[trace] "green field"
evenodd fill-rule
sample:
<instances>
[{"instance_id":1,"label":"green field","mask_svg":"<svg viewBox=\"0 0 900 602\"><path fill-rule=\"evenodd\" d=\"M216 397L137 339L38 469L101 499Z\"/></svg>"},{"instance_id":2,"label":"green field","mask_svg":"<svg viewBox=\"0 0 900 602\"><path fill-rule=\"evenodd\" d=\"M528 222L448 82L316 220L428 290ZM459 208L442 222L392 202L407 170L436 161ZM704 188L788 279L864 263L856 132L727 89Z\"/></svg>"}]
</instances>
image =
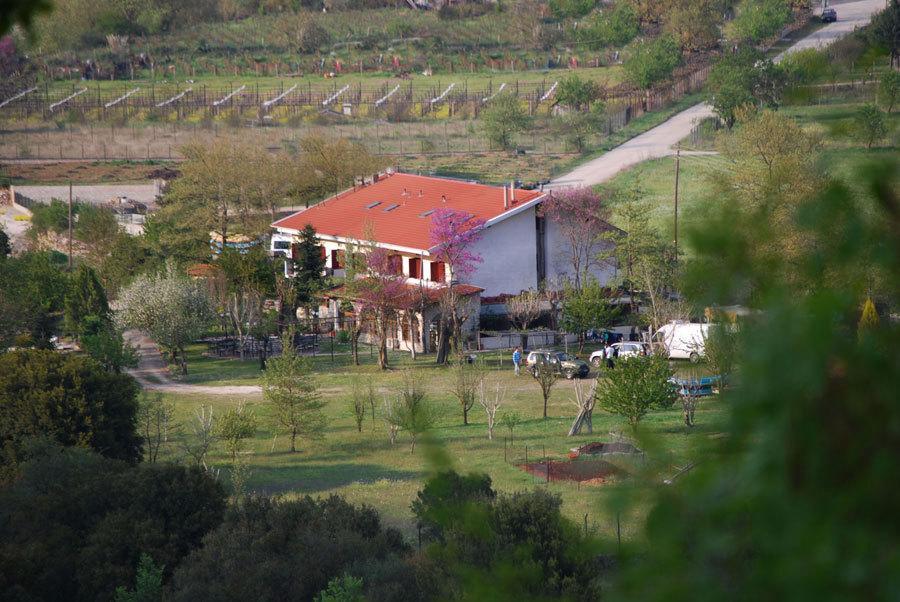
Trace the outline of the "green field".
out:
<instances>
[{"instance_id":1,"label":"green field","mask_svg":"<svg viewBox=\"0 0 900 602\"><path fill-rule=\"evenodd\" d=\"M628 433L627 423L598 409L594 412L594 435L565 437L575 413L573 383L560 379L553 390L546 421L541 418L541 395L537 383L524 372L518 379L513 375L507 354L488 355L488 387L499 383L507 392L500 414L515 410L523 419L505 453L506 430L498 425L493 442L488 440L484 412L478 405L470 411L470 424L463 427L461 413L450 391L452 373L449 368L434 366L432 357L419 358L413 365L407 356L392 356L400 362L392 370L381 373L363 350L364 366L351 367L348 355L339 356L333 368L328 354L316 358L318 388L328 403L329 426L322 442L299 442L299 453L287 453L288 440L273 427L270 408L258 395L245 401L259 419L259 429L243 457L250 469L249 489L286 496L339 493L354 502L371 504L381 512L386 521L412 536L414 532L409 505L434 464L428 459L428 446L419 445L411 454L409 437L401 431L395 446L390 446L384 421L367 417L361 433L357 432L348 404L348 393L353 378L372 379L380 396L394 395L404 369L412 369L441 415L432 435L434 446L443 451L457 470L487 472L499 490L512 491L541 486L562 495L565 515L583 526L586 514L589 527L610 538L615 534L615 514L608 503L632 486L649 486L641 478L623 479L601 485L582 485L572 482L544 483L515 465L525 461L526 447L530 462L543 455L556 460L565 459L568 449L591 441L611 441L614 433ZM686 464L693 449L709 441L722 418L723 404L714 398L701 403L694 429L683 428L679 406L649 414L645 419L642 445L648 452L645 466L660 477L669 476ZM201 359L197 347L193 349L187 381L209 384L250 384L259 372L256 361ZM198 407L209 404L216 415L244 400L225 396L168 395L180 422L189 421ZM218 445L207 460L226 482L231 457ZM633 537L639 529L637 515L622 515L623 537ZM165 454L170 458L178 457L178 436L168 444Z\"/></svg>"}]
</instances>

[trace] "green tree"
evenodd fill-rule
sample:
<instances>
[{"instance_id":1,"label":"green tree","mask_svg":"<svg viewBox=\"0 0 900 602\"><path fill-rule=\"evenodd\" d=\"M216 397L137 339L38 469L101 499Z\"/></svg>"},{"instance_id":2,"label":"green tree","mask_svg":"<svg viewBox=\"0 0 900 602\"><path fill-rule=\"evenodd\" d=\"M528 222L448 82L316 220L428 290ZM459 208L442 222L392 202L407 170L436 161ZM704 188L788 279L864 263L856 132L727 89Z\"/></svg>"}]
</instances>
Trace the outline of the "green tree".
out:
<instances>
[{"instance_id":1,"label":"green tree","mask_svg":"<svg viewBox=\"0 0 900 602\"><path fill-rule=\"evenodd\" d=\"M714 316L715 323L709 325L708 331L704 339L704 353L706 361L713 373L721 378L721 387L726 386L731 375L734 371L738 363L739 345L739 339L741 335L742 326L739 318L732 322L723 313Z\"/></svg>"},{"instance_id":2,"label":"green tree","mask_svg":"<svg viewBox=\"0 0 900 602\"><path fill-rule=\"evenodd\" d=\"M431 404L424 388L411 372L407 371L403 376L397 395L397 402L385 418L389 424L408 433L411 438L411 453L415 451L415 446L419 438L432 429L438 418L437 412Z\"/></svg>"},{"instance_id":3,"label":"green tree","mask_svg":"<svg viewBox=\"0 0 900 602\"><path fill-rule=\"evenodd\" d=\"M553 16L558 19L582 17L590 12L596 4L596 0L549 0L549 4L550 10Z\"/></svg>"},{"instance_id":4,"label":"green tree","mask_svg":"<svg viewBox=\"0 0 900 602\"><path fill-rule=\"evenodd\" d=\"M59 314L63 309L65 296L68 288L68 278L58 262L58 256L47 252L29 252L0 261L0 342L3 348L12 345L51 348L50 337L54 335Z\"/></svg>"},{"instance_id":5,"label":"green tree","mask_svg":"<svg viewBox=\"0 0 900 602\"><path fill-rule=\"evenodd\" d=\"M617 307L611 305L608 292L603 289L595 278L590 278L579 290L567 285L565 289L562 320L562 325L566 332L577 334L579 342L579 353L583 350L585 333L590 330L598 330L608 327L613 319L618 313Z\"/></svg>"},{"instance_id":6,"label":"green tree","mask_svg":"<svg viewBox=\"0 0 900 602\"><path fill-rule=\"evenodd\" d=\"M245 600L310 600L327 588L330 581L345 574L362 579L367 589L375 586L379 580L386 578L406 587L411 569L402 570L395 578L379 575L408 553L409 549L398 531L383 526L376 511L368 506L355 507L336 495L314 499L308 496L289 501L251 496L231 509L222 524L207 536L204 547L177 568L170 599L176 602L200 600L240 601ZM415 600L415 592L428 585L416 586L413 579L412 590L404 591ZM393 597L372 597L367 599L397 599Z\"/></svg>"},{"instance_id":7,"label":"green tree","mask_svg":"<svg viewBox=\"0 0 900 602\"><path fill-rule=\"evenodd\" d=\"M224 276L225 286L223 303L238 339L240 357L244 359L248 341L255 330L262 330L263 341L267 343L268 333L265 322L267 316L264 307L265 299L275 291L275 277L273 263L263 248L257 247L246 252L229 249L224 250L219 258L218 265ZM261 367L265 367L263 359Z\"/></svg>"},{"instance_id":8,"label":"green tree","mask_svg":"<svg viewBox=\"0 0 900 602\"><path fill-rule=\"evenodd\" d=\"M606 123L605 104L598 102L592 105L589 111L585 112L579 111L570 111L555 118L553 122L553 127L564 139L567 144L581 154L590 146L591 140L602 132Z\"/></svg>"},{"instance_id":9,"label":"green tree","mask_svg":"<svg viewBox=\"0 0 900 602\"><path fill-rule=\"evenodd\" d=\"M547 419L548 415L547 412L549 399L551 395L553 386L557 383L558 376L553 367L543 362L537 362L530 370L531 374L541 390L543 405L543 419Z\"/></svg>"},{"instance_id":10,"label":"green tree","mask_svg":"<svg viewBox=\"0 0 900 602\"><path fill-rule=\"evenodd\" d=\"M237 454L244 449L245 440L255 436L257 429L257 423L256 416L243 403L236 407L230 408L224 412L215 424L217 438L223 442L226 449L230 454L233 463L237 462Z\"/></svg>"},{"instance_id":11,"label":"green tree","mask_svg":"<svg viewBox=\"0 0 900 602\"><path fill-rule=\"evenodd\" d=\"M150 555L142 553L137 569L134 590L129 590L122 586L117 588L115 594L115 602L158 602L162 600L163 590L163 573L164 567L156 565Z\"/></svg>"},{"instance_id":12,"label":"green tree","mask_svg":"<svg viewBox=\"0 0 900 602\"><path fill-rule=\"evenodd\" d=\"M755 43L771 37L780 32L784 25L788 23L792 15L790 4L784 0L746 0L739 5L738 15L730 25L734 38L745 40Z\"/></svg>"},{"instance_id":13,"label":"green tree","mask_svg":"<svg viewBox=\"0 0 900 602\"><path fill-rule=\"evenodd\" d=\"M871 35L877 45L887 50L890 56L890 65L892 69L900 66L900 0L891 0L885 9L874 16L870 26Z\"/></svg>"},{"instance_id":14,"label":"green tree","mask_svg":"<svg viewBox=\"0 0 900 602\"><path fill-rule=\"evenodd\" d=\"M319 395L312 368L308 361L296 352L293 343L293 331L289 329L282 340L282 354L270 360L262 379L264 398L274 406L274 417L278 426L286 431L290 438L290 450L293 454L296 450L296 440L298 436L310 439L317 439L323 436L327 421L322 411L326 404Z\"/></svg>"},{"instance_id":15,"label":"green tree","mask_svg":"<svg viewBox=\"0 0 900 602\"><path fill-rule=\"evenodd\" d=\"M328 584L328 587L317 595L314 602L365 602L366 599L363 593L363 583L362 579L346 574L342 576L333 578Z\"/></svg>"},{"instance_id":16,"label":"green tree","mask_svg":"<svg viewBox=\"0 0 900 602\"><path fill-rule=\"evenodd\" d=\"M573 73L560 80L556 95L557 102L562 105L577 111L589 108L591 104L597 97L599 93L598 85L592 80L588 79L584 79Z\"/></svg>"},{"instance_id":17,"label":"green tree","mask_svg":"<svg viewBox=\"0 0 900 602\"><path fill-rule=\"evenodd\" d=\"M723 120L728 128L733 127L742 108L759 106L776 107L780 104L786 78L784 70L767 59L763 54L752 48L745 47L734 53L727 53L712 66L708 80L708 90L709 100L718 116Z\"/></svg>"},{"instance_id":18,"label":"green tree","mask_svg":"<svg viewBox=\"0 0 900 602\"><path fill-rule=\"evenodd\" d=\"M84 333L84 322L90 315L102 321L110 320L110 312L106 293L94 270L85 264L81 264L70 280L68 290L65 297L65 326L69 332L78 335Z\"/></svg>"},{"instance_id":19,"label":"green tree","mask_svg":"<svg viewBox=\"0 0 900 602\"><path fill-rule=\"evenodd\" d=\"M139 358L135 349L124 340L122 330L109 320L105 320L89 315L82 323L80 343L82 348L86 353L106 370L118 374L125 368L137 368Z\"/></svg>"},{"instance_id":20,"label":"green tree","mask_svg":"<svg viewBox=\"0 0 900 602\"><path fill-rule=\"evenodd\" d=\"M671 35L666 34L651 40L641 40L629 46L629 54L623 65L627 81L641 89L648 89L670 77L676 68L681 62L681 54L678 44Z\"/></svg>"},{"instance_id":21,"label":"green tree","mask_svg":"<svg viewBox=\"0 0 900 602\"><path fill-rule=\"evenodd\" d=\"M201 284L190 280L171 263L161 272L140 276L120 293L121 322L128 327L144 331L169 354L172 361L179 363L182 374L187 374L187 363L184 349L187 344L202 336L213 319L213 311L208 294Z\"/></svg>"},{"instance_id":22,"label":"green tree","mask_svg":"<svg viewBox=\"0 0 900 602\"><path fill-rule=\"evenodd\" d=\"M221 523L225 507L225 495L221 485L203 470L171 464L141 465L135 466L101 457L92 451L73 447L63 448L34 440L28 450L28 459L20 465L14 480L0 490L0 514L6 518L0 522L0 565L3 569L0 597L5 600L113 600L117 586L142 582L135 578L140 557L145 554L155 559L158 567L177 567L188 554L199 548L205 535ZM162 572L164 583L171 578L171 570Z\"/></svg>"},{"instance_id":23,"label":"green tree","mask_svg":"<svg viewBox=\"0 0 900 602\"><path fill-rule=\"evenodd\" d=\"M594 12L578 29L580 40L592 50L599 50L609 47L619 47L628 43L639 34L639 21L637 13L631 3L626 0L620 0L610 9L603 10Z\"/></svg>"},{"instance_id":24,"label":"green tree","mask_svg":"<svg viewBox=\"0 0 900 602\"><path fill-rule=\"evenodd\" d=\"M483 127L486 135L491 144L505 150L511 149L514 145L514 137L528 129L531 125L531 119L522 107L517 97L509 94L503 94L493 99L488 108L482 112Z\"/></svg>"},{"instance_id":25,"label":"green tree","mask_svg":"<svg viewBox=\"0 0 900 602\"><path fill-rule=\"evenodd\" d=\"M52 3L48 0L12 0L8 3L5 3L0 9L0 36L7 34L14 26L19 24L23 26L26 30L30 30L35 16L48 12L52 9Z\"/></svg>"},{"instance_id":26,"label":"green tree","mask_svg":"<svg viewBox=\"0 0 900 602\"><path fill-rule=\"evenodd\" d=\"M874 143L884 138L887 134L888 130L883 113L875 106L870 104L865 104L859 109L854 119L858 137L864 141L867 149L871 149Z\"/></svg>"},{"instance_id":27,"label":"green tree","mask_svg":"<svg viewBox=\"0 0 900 602\"><path fill-rule=\"evenodd\" d=\"M626 419L632 430L636 431L640 420L654 407L670 407L676 398L674 387L669 381L674 373L665 358L658 355L621 357L615 364L615 369L606 371L606 380L598 381L597 400L599 407L608 412L619 415Z\"/></svg>"},{"instance_id":28,"label":"green tree","mask_svg":"<svg viewBox=\"0 0 900 602\"><path fill-rule=\"evenodd\" d=\"M294 247L294 255L293 260L295 271L294 280L297 290L297 301L303 304L310 304L325 285L324 271L325 265L325 258L322 247L317 237L316 230L308 223L300 233L299 240Z\"/></svg>"},{"instance_id":29,"label":"green tree","mask_svg":"<svg viewBox=\"0 0 900 602\"><path fill-rule=\"evenodd\" d=\"M412 503L411 509L423 538L427 541L446 541L445 536L458 529L464 529L468 521L484 510L477 505L495 500L496 494L492 487L492 480L487 474L475 473L461 475L451 469L439 472L428 479Z\"/></svg>"},{"instance_id":30,"label":"green tree","mask_svg":"<svg viewBox=\"0 0 900 602\"><path fill-rule=\"evenodd\" d=\"M150 463L155 463L164 444L168 442L170 437L174 437L178 430L178 425L175 420L175 409L172 403L165 401L161 393L152 394L145 392L140 395L137 416L137 425L145 446L145 459Z\"/></svg>"},{"instance_id":31,"label":"green tree","mask_svg":"<svg viewBox=\"0 0 900 602\"><path fill-rule=\"evenodd\" d=\"M900 96L900 72L889 70L882 74L878 90L878 98L881 104L885 105L888 114L891 114L894 106Z\"/></svg>"},{"instance_id":32,"label":"green tree","mask_svg":"<svg viewBox=\"0 0 900 602\"><path fill-rule=\"evenodd\" d=\"M30 437L44 436L66 445L92 448L107 457L136 462L142 457L142 440L136 431L137 385L130 376L106 373L99 365L84 357L39 350L25 350L0 354L0 445L2 452L0 463L5 477L21 458L24 441Z\"/></svg>"},{"instance_id":33,"label":"green tree","mask_svg":"<svg viewBox=\"0 0 900 602\"><path fill-rule=\"evenodd\" d=\"M453 381L451 387L451 392L459 404L462 412L464 425L468 425L468 413L474 405L476 401L485 377L483 369L477 364L470 364L464 361L460 360L452 367L453 377Z\"/></svg>"},{"instance_id":34,"label":"green tree","mask_svg":"<svg viewBox=\"0 0 900 602\"><path fill-rule=\"evenodd\" d=\"M671 0L667 5L667 9L664 15L665 29L674 36L683 50L693 52L707 50L717 45L720 37L719 27L721 23L721 0Z\"/></svg>"}]
</instances>

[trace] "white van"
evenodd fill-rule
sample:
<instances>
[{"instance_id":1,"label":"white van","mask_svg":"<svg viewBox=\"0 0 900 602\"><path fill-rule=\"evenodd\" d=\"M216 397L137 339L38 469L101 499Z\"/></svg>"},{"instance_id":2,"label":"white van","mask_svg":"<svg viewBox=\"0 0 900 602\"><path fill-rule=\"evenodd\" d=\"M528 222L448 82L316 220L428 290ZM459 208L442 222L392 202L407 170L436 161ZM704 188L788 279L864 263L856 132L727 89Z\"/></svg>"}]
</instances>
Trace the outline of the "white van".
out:
<instances>
[{"instance_id":1,"label":"white van","mask_svg":"<svg viewBox=\"0 0 900 602\"><path fill-rule=\"evenodd\" d=\"M689 323L681 321L674 321L662 326L654 335L652 341L664 347L670 359L689 359L693 362L696 362L705 355L705 342L709 332L709 324L701 323Z\"/></svg>"}]
</instances>

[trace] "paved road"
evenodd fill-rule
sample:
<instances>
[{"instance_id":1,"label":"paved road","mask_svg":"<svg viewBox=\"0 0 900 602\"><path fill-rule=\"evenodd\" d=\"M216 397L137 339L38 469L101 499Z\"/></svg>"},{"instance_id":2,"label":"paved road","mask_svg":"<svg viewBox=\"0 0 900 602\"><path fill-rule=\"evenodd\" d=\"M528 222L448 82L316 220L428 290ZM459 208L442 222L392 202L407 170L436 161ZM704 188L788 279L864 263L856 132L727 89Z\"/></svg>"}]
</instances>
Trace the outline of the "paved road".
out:
<instances>
[{"instance_id":1,"label":"paved road","mask_svg":"<svg viewBox=\"0 0 900 602\"><path fill-rule=\"evenodd\" d=\"M673 154L673 146L688 136L696 123L713 115L712 109L707 103L701 103L675 115L670 119L604 154L555 179L550 183L549 188L560 188L596 185L605 182L621 171L640 162ZM827 25L805 37L773 59L777 62L790 53L809 48L821 48L827 46L855 29L868 23L872 16L885 7L885 0L863 0L833 5L838 13L839 21Z\"/></svg>"}]
</instances>

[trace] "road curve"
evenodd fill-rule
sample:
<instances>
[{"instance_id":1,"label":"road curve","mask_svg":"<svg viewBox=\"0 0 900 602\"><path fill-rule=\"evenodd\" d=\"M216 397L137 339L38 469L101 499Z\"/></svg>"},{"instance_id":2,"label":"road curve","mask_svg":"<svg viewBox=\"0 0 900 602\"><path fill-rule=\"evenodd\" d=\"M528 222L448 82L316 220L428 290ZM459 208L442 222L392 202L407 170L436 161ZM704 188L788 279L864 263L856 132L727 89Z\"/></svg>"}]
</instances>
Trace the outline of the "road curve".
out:
<instances>
[{"instance_id":1,"label":"road curve","mask_svg":"<svg viewBox=\"0 0 900 602\"><path fill-rule=\"evenodd\" d=\"M565 174L554 179L545 189L591 186L603 183L627 168L644 161L674 154L673 146L688 136L695 124L714 115L711 106L706 103L700 103L680 112L661 124ZM869 22L872 16L885 7L885 0L862 0L831 5L838 11L838 21L827 25L806 36L773 59L778 62L790 53L810 48L823 48Z\"/></svg>"}]
</instances>

